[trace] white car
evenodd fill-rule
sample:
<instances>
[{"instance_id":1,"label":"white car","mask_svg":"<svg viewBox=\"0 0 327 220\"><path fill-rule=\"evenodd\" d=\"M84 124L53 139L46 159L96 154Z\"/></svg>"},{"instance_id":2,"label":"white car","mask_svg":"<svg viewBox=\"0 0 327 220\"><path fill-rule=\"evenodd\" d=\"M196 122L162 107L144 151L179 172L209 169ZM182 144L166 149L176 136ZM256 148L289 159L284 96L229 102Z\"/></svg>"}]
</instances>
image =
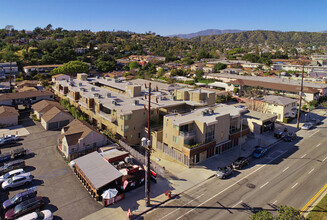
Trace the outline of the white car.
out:
<instances>
[{"instance_id":1,"label":"white car","mask_svg":"<svg viewBox=\"0 0 327 220\"><path fill-rule=\"evenodd\" d=\"M313 126L313 124L311 123L306 123L302 125L301 129L306 130L308 130L312 128Z\"/></svg>"},{"instance_id":2,"label":"white car","mask_svg":"<svg viewBox=\"0 0 327 220\"><path fill-rule=\"evenodd\" d=\"M20 186L26 184L28 184L32 182L33 178L30 174L29 172L27 173L25 173L13 176L12 178L5 180L2 184L2 188L5 189L9 189Z\"/></svg>"},{"instance_id":3,"label":"white car","mask_svg":"<svg viewBox=\"0 0 327 220\"><path fill-rule=\"evenodd\" d=\"M23 216L17 219L18 220L42 220L40 219L45 220L51 220L53 219L53 215L51 211L49 210L42 210L44 211L30 213Z\"/></svg>"},{"instance_id":4,"label":"white car","mask_svg":"<svg viewBox=\"0 0 327 220\"><path fill-rule=\"evenodd\" d=\"M7 173L1 176L0 177L0 183L4 182L6 179L9 179L16 175L24 173L24 170L21 168L22 169L18 169L10 171Z\"/></svg>"},{"instance_id":5,"label":"white car","mask_svg":"<svg viewBox=\"0 0 327 220\"><path fill-rule=\"evenodd\" d=\"M18 138L18 136L16 135L7 135L1 138L0 139L0 143L1 145L5 144L14 143Z\"/></svg>"}]
</instances>

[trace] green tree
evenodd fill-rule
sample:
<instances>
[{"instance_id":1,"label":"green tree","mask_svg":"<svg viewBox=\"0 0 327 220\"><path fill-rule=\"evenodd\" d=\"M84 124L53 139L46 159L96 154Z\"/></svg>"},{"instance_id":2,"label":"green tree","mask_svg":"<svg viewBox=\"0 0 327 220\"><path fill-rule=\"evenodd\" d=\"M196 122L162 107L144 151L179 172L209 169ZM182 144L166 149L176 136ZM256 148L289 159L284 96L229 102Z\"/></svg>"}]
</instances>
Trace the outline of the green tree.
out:
<instances>
[{"instance_id":1,"label":"green tree","mask_svg":"<svg viewBox=\"0 0 327 220\"><path fill-rule=\"evenodd\" d=\"M134 62L129 63L129 69L131 70L139 68L139 66L137 62L136 61L132 61Z\"/></svg>"},{"instance_id":2,"label":"green tree","mask_svg":"<svg viewBox=\"0 0 327 220\"><path fill-rule=\"evenodd\" d=\"M197 70L195 73L195 78L197 81L203 78L204 72L203 70Z\"/></svg>"},{"instance_id":3,"label":"green tree","mask_svg":"<svg viewBox=\"0 0 327 220\"><path fill-rule=\"evenodd\" d=\"M263 211L258 212L249 216L250 219L253 220L273 220L274 218L272 214L273 213L268 212L267 210L263 210Z\"/></svg>"},{"instance_id":4,"label":"green tree","mask_svg":"<svg viewBox=\"0 0 327 220\"><path fill-rule=\"evenodd\" d=\"M214 65L214 68L217 73L219 70L220 70L228 68L227 67L227 65L222 63L218 63Z\"/></svg>"},{"instance_id":5,"label":"green tree","mask_svg":"<svg viewBox=\"0 0 327 220\"><path fill-rule=\"evenodd\" d=\"M86 63L79 61L71 61L69 62L64 64L63 66L53 69L50 74L52 75L61 74L67 74L73 76L74 76L78 73L87 73L89 70L89 65Z\"/></svg>"},{"instance_id":6,"label":"green tree","mask_svg":"<svg viewBox=\"0 0 327 220\"><path fill-rule=\"evenodd\" d=\"M115 64L113 61L101 61L96 63L96 68L102 72L107 72L112 71L114 70L116 65Z\"/></svg>"}]
</instances>

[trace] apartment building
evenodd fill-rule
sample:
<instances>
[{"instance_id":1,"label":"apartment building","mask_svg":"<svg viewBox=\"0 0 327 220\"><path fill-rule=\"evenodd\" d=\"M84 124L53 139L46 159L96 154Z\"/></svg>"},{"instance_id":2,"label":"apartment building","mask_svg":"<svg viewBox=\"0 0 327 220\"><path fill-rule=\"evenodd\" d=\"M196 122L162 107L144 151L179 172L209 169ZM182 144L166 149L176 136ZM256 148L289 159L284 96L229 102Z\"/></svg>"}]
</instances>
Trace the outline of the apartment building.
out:
<instances>
[{"instance_id":1,"label":"apartment building","mask_svg":"<svg viewBox=\"0 0 327 220\"><path fill-rule=\"evenodd\" d=\"M264 113L273 114L277 116L277 121L281 121L282 123L285 118L293 118L296 116L297 110L297 101L299 100L281 96L269 95L268 95L260 98L255 99L251 99L247 101L247 105L248 105L250 109Z\"/></svg>"},{"instance_id":2,"label":"apartment building","mask_svg":"<svg viewBox=\"0 0 327 220\"><path fill-rule=\"evenodd\" d=\"M5 63L0 63L0 76L4 76L10 74L10 73L15 74L19 73L18 72L18 67L16 62L7 62Z\"/></svg>"},{"instance_id":3,"label":"apartment building","mask_svg":"<svg viewBox=\"0 0 327 220\"><path fill-rule=\"evenodd\" d=\"M87 78L87 74L78 74L76 79L64 80L56 80L53 87L55 93L59 99L67 99L71 104L80 109L83 113L93 125L103 130L107 130L130 145L139 144L142 137L146 136L147 131L146 129L148 118L148 112L147 108L148 102L148 81L139 80L126 82L119 81L108 77ZM156 126L162 126L162 122L163 116L172 112L186 112L199 107L214 103L214 92L208 92L188 89L190 94L194 94L191 99L187 98L178 100L173 92L176 87L161 83L153 82L151 92L151 122Z\"/></svg>"},{"instance_id":4,"label":"apartment building","mask_svg":"<svg viewBox=\"0 0 327 220\"><path fill-rule=\"evenodd\" d=\"M54 69L58 67L63 66L62 64L54 64L52 65L40 65L28 66L24 66L23 69L26 74L31 74L33 72L41 73L45 73L49 72Z\"/></svg>"},{"instance_id":5,"label":"apartment building","mask_svg":"<svg viewBox=\"0 0 327 220\"><path fill-rule=\"evenodd\" d=\"M30 105L44 99L49 100L53 100L54 96L54 94L50 92L46 91L26 91L28 92L10 93L0 94L0 105L4 105L15 106L22 104Z\"/></svg>"},{"instance_id":6,"label":"apartment building","mask_svg":"<svg viewBox=\"0 0 327 220\"><path fill-rule=\"evenodd\" d=\"M216 154L220 154L238 145L239 141L244 141L244 137L249 133L249 129L244 127L241 135L241 114L245 111L234 107L221 104L208 107L200 108L190 112L182 114L177 113L164 116L163 125L162 129L153 131L152 136L154 152L155 156L177 161L187 166L190 166L203 161Z\"/></svg>"}]
</instances>

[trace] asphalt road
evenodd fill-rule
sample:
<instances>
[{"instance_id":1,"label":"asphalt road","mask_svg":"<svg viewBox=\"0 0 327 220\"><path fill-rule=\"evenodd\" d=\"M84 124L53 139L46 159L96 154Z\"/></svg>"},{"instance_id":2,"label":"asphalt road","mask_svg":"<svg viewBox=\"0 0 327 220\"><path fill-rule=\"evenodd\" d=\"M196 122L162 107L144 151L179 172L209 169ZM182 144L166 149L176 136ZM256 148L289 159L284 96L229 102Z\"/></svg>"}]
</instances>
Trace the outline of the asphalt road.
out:
<instances>
[{"instance_id":1,"label":"asphalt road","mask_svg":"<svg viewBox=\"0 0 327 220\"><path fill-rule=\"evenodd\" d=\"M235 172L233 176L225 180L213 178L196 187L182 194L178 197L164 204L143 216L146 219L247 219L250 214L263 209L270 211L276 211L277 206L282 205L289 205L301 210L314 195L326 184L327 169L327 138L324 133L327 128L327 123L309 131L298 131L298 140L288 143L282 142L276 145L265 157L258 160L253 160L248 167L238 172Z\"/></svg>"}]
</instances>

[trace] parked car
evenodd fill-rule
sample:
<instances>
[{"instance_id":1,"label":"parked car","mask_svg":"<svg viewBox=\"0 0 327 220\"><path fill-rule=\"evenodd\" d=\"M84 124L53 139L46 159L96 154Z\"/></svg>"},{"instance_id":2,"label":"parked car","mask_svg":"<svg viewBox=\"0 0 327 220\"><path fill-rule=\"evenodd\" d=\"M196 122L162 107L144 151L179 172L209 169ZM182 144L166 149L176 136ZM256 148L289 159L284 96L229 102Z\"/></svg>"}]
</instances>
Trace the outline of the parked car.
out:
<instances>
[{"instance_id":1,"label":"parked car","mask_svg":"<svg viewBox=\"0 0 327 220\"><path fill-rule=\"evenodd\" d=\"M247 109L249 108L244 105L239 105L235 107L238 108Z\"/></svg>"},{"instance_id":2,"label":"parked car","mask_svg":"<svg viewBox=\"0 0 327 220\"><path fill-rule=\"evenodd\" d=\"M13 176L12 178L6 180L2 183L2 187L4 190L7 189L11 189L20 186L30 184L32 182L33 178L30 174L29 172L27 173L25 173Z\"/></svg>"},{"instance_id":3,"label":"parked car","mask_svg":"<svg viewBox=\"0 0 327 220\"><path fill-rule=\"evenodd\" d=\"M15 143L18 138L18 136L14 135L7 135L1 138L0 139L0 146L2 145Z\"/></svg>"},{"instance_id":4,"label":"parked car","mask_svg":"<svg viewBox=\"0 0 327 220\"><path fill-rule=\"evenodd\" d=\"M295 133L290 132L286 134L283 138L284 141L289 142L290 142L296 139L297 137L296 133Z\"/></svg>"},{"instance_id":5,"label":"parked car","mask_svg":"<svg viewBox=\"0 0 327 220\"><path fill-rule=\"evenodd\" d=\"M21 167L20 169L13 170L8 172L5 174L1 176L0 177L0 183L4 182L5 180L10 178L14 176L15 175L21 174L25 172L24 171Z\"/></svg>"},{"instance_id":6,"label":"parked car","mask_svg":"<svg viewBox=\"0 0 327 220\"><path fill-rule=\"evenodd\" d=\"M27 154L27 150L23 148L19 148L15 149L11 151L11 156L12 154L13 159L15 159L19 157L25 156Z\"/></svg>"},{"instance_id":7,"label":"parked car","mask_svg":"<svg viewBox=\"0 0 327 220\"><path fill-rule=\"evenodd\" d=\"M245 166L249 164L249 160L247 158L243 157L238 157L240 158L236 158L238 159L232 163L232 167L235 169L240 169Z\"/></svg>"},{"instance_id":8,"label":"parked car","mask_svg":"<svg viewBox=\"0 0 327 220\"><path fill-rule=\"evenodd\" d=\"M19 218L16 220L42 220L40 219L45 220L52 220L53 218L53 213L49 210L44 210L42 211L30 213Z\"/></svg>"},{"instance_id":9,"label":"parked car","mask_svg":"<svg viewBox=\"0 0 327 220\"><path fill-rule=\"evenodd\" d=\"M0 167L0 175L3 175L8 172L15 169L22 168L25 166L25 161L20 159L18 160L16 160L6 163L4 166Z\"/></svg>"},{"instance_id":10,"label":"parked car","mask_svg":"<svg viewBox=\"0 0 327 220\"><path fill-rule=\"evenodd\" d=\"M283 131L279 131L277 129L274 133L274 137L279 138L283 138L284 137L286 133Z\"/></svg>"},{"instance_id":11,"label":"parked car","mask_svg":"<svg viewBox=\"0 0 327 220\"><path fill-rule=\"evenodd\" d=\"M11 154L9 153L2 153L4 154L0 154L0 163L3 163L10 160L11 158Z\"/></svg>"},{"instance_id":12,"label":"parked car","mask_svg":"<svg viewBox=\"0 0 327 220\"><path fill-rule=\"evenodd\" d=\"M267 148L259 147L257 148L253 151L252 156L255 158L260 158L264 156L267 152L268 151Z\"/></svg>"},{"instance_id":13,"label":"parked car","mask_svg":"<svg viewBox=\"0 0 327 220\"><path fill-rule=\"evenodd\" d=\"M44 204L42 197L34 197L19 204L14 207L16 208L9 209L5 214L5 219L16 219L19 217L31 212L35 211L35 210L43 208Z\"/></svg>"},{"instance_id":14,"label":"parked car","mask_svg":"<svg viewBox=\"0 0 327 220\"><path fill-rule=\"evenodd\" d=\"M218 170L216 172L216 176L221 179L224 179L229 176L233 173L233 169L232 166L225 166L227 167L218 168Z\"/></svg>"},{"instance_id":15,"label":"parked car","mask_svg":"<svg viewBox=\"0 0 327 220\"><path fill-rule=\"evenodd\" d=\"M22 202L30 199L36 197L37 193L36 187L31 187L33 188L30 188L25 191L21 192L17 194L11 198L3 202L3 207L5 210L13 207Z\"/></svg>"},{"instance_id":16,"label":"parked car","mask_svg":"<svg viewBox=\"0 0 327 220\"><path fill-rule=\"evenodd\" d=\"M313 126L313 124L311 123L306 123L302 125L301 129L306 130L308 130L312 128Z\"/></svg>"}]
</instances>

